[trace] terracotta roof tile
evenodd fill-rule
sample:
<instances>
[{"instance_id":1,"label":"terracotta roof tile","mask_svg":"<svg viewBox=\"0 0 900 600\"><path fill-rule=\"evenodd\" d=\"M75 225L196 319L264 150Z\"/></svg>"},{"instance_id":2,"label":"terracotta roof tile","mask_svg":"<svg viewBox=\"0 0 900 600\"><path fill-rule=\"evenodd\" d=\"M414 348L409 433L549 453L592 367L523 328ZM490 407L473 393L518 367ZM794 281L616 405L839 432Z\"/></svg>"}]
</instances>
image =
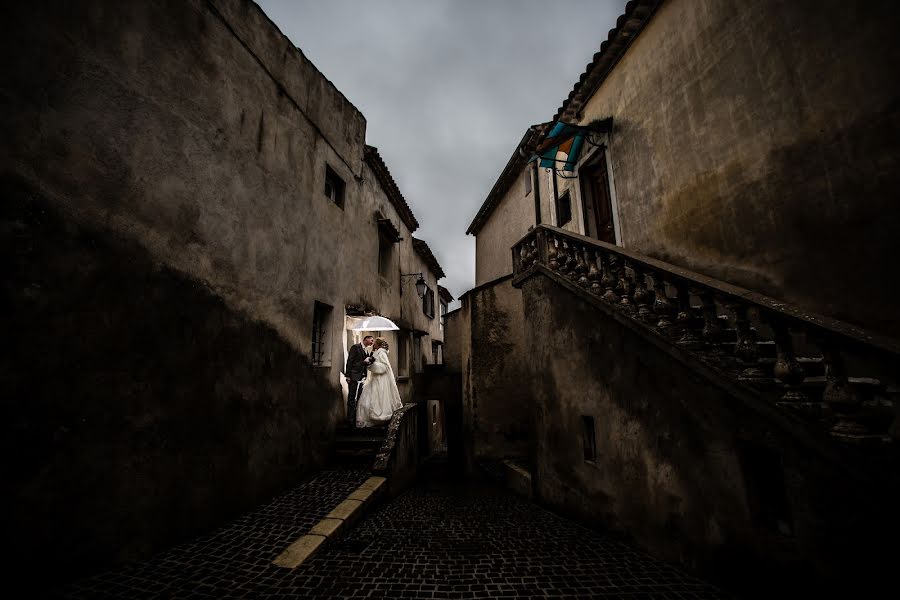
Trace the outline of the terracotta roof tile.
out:
<instances>
[{"instance_id":1,"label":"terracotta roof tile","mask_svg":"<svg viewBox=\"0 0 900 600\"><path fill-rule=\"evenodd\" d=\"M412 243L415 251L425 262L428 267L438 280L439 279L445 277L443 270L431 251L428 245L425 241L412 237Z\"/></svg>"},{"instance_id":2,"label":"terracotta roof tile","mask_svg":"<svg viewBox=\"0 0 900 600\"><path fill-rule=\"evenodd\" d=\"M376 147L365 145L364 156L367 163L373 171L379 183L390 201L400 216L411 232L415 231L419 225L416 219L385 164Z\"/></svg>"}]
</instances>

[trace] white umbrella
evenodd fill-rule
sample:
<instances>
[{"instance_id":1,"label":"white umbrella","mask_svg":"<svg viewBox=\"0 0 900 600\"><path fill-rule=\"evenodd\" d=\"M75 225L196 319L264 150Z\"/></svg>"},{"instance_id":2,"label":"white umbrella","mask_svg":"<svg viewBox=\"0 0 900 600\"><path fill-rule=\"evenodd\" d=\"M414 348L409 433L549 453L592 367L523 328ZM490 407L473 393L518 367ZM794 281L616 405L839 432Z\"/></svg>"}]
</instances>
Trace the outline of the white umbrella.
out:
<instances>
[{"instance_id":1,"label":"white umbrella","mask_svg":"<svg viewBox=\"0 0 900 600\"><path fill-rule=\"evenodd\" d=\"M359 319L357 321L350 329L352 331L384 331L399 330L400 328L393 322L391 320L378 315Z\"/></svg>"}]
</instances>

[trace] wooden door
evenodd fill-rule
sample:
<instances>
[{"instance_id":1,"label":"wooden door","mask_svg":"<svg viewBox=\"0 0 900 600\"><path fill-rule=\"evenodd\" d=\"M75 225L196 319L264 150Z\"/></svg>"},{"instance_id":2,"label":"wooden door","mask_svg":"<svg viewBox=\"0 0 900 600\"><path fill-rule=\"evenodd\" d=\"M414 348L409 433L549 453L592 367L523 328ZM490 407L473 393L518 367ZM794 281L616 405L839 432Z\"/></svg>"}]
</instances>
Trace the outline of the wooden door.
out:
<instances>
[{"instance_id":1,"label":"wooden door","mask_svg":"<svg viewBox=\"0 0 900 600\"><path fill-rule=\"evenodd\" d=\"M585 234L590 237L614 244L616 243L609 183L605 154L602 150L597 159L580 171L579 178L581 182L585 229Z\"/></svg>"}]
</instances>

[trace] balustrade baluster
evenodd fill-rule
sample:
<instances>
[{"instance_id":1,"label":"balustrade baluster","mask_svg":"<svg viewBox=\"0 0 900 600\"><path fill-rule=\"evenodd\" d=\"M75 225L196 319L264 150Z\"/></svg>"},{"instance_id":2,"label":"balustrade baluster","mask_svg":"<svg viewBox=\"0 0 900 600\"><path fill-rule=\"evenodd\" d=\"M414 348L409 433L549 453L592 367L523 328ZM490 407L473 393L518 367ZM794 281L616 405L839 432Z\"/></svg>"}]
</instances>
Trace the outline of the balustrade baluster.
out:
<instances>
[{"instance_id":1,"label":"balustrade baluster","mask_svg":"<svg viewBox=\"0 0 900 600\"><path fill-rule=\"evenodd\" d=\"M592 293L599 295L601 290L601 272L598 267L598 263L600 260L600 254L599 250L588 251L589 267L587 277L589 281L589 288Z\"/></svg>"},{"instance_id":2,"label":"balustrade baluster","mask_svg":"<svg viewBox=\"0 0 900 600\"><path fill-rule=\"evenodd\" d=\"M619 305L622 310L629 313L635 313L636 309L632 297L634 287L631 282L627 277L627 271L630 266L630 262L626 260L622 260L618 274L620 279L620 289L621 289Z\"/></svg>"},{"instance_id":3,"label":"balustrade baluster","mask_svg":"<svg viewBox=\"0 0 900 600\"><path fill-rule=\"evenodd\" d=\"M558 272L563 275L566 275L568 271L568 255L569 249L568 242L564 239L560 239L560 245L558 249Z\"/></svg>"},{"instance_id":4,"label":"balustrade baluster","mask_svg":"<svg viewBox=\"0 0 900 600\"><path fill-rule=\"evenodd\" d=\"M700 295L701 299L704 322L704 326L702 333L704 340L710 344L714 352L722 352L718 345L722 341L724 332L721 322L718 317L714 293L704 292Z\"/></svg>"},{"instance_id":5,"label":"balustrade baluster","mask_svg":"<svg viewBox=\"0 0 900 600\"><path fill-rule=\"evenodd\" d=\"M758 365L759 359L759 351L757 346L755 333L751 326L748 307L744 303L734 302L728 305L735 315L736 340L734 354L743 370L738 379L750 381L761 381L767 378Z\"/></svg>"},{"instance_id":6,"label":"balustrade baluster","mask_svg":"<svg viewBox=\"0 0 900 600\"><path fill-rule=\"evenodd\" d=\"M859 421L861 405L861 401L856 391L852 389L846 372L846 368L843 358L831 341L822 340L817 344L822 352L825 369L826 386L823 395L823 403L834 413L835 421L830 430L831 435L843 441L850 442L865 442L878 440L881 436L873 435L865 425Z\"/></svg>"},{"instance_id":7,"label":"balustrade baluster","mask_svg":"<svg viewBox=\"0 0 900 600\"><path fill-rule=\"evenodd\" d=\"M518 256L519 268L520 272L527 269L527 258L526 243L522 242L518 247Z\"/></svg>"},{"instance_id":8,"label":"balustrade baluster","mask_svg":"<svg viewBox=\"0 0 900 600\"><path fill-rule=\"evenodd\" d=\"M655 295L653 306L653 312L659 318L655 327L665 330L672 326L671 316L673 311L673 307L667 295L666 290L665 283L661 276L654 274L653 279L653 287Z\"/></svg>"},{"instance_id":9,"label":"balustrade baluster","mask_svg":"<svg viewBox=\"0 0 900 600\"><path fill-rule=\"evenodd\" d=\"M574 242L570 242L567 254L567 276L571 279L577 279L577 274L576 270L577 266L577 251Z\"/></svg>"},{"instance_id":10,"label":"balustrade baluster","mask_svg":"<svg viewBox=\"0 0 900 600\"><path fill-rule=\"evenodd\" d=\"M548 265L551 270L559 270L559 252L557 246L558 242L556 236L550 235L548 239Z\"/></svg>"},{"instance_id":11,"label":"balustrade baluster","mask_svg":"<svg viewBox=\"0 0 900 600\"><path fill-rule=\"evenodd\" d=\"M615 265L616 257L611 254L601 254L601 261L602 271L601 286L605 289L601 299L611 303L617 303L619 298L615 291L616 279L614 275L615 271Z\"/></svg>"},{"instance_id":12,"label":"balustrade baluster","mask_svg":"<svg viewBox=\"0 0 900 600\"><path fill-rule=\"evenodd\" d=\"M633 268L634 274L634 279L636 288L633 295L633 299L638 308L638 317L645 322L649 322L655 318L650 308L651 294L647 289L646 282L646 274L641 268Z\"/></svg>"},{"instance_id":13,"label":"balustrade baluster","mask_svg":"<svg viewBox=\"0 0 900 600\"><path fill-rule=\"evenodd\" d=\"M697 335L693 326L693 315L690 302L690 286L686 283L678 283L676 286L677 294L678 312L676 318L676 322L681 332L681 336L676 343L686 349L696 349L702 346L703 342Z\"/></svg>"},{"instance_id":14,"label":"balustrade baluster","mask_svg":"<svg viewBox=\"0 0 900 600\"><path fill-rule=\"evenodd\" d=\"M774 338L776 349L776 360L773 372L774 376L786 389L779 402L787 404L804 403L809 401L809 397L798 388L805 378L805 372L796 357L792 337L788 328L783 322L777 320L771 323L774 333Z\"/></svg>"},{"instance_id":15,"label":"balustrade baluster","mask_svg":"<svg viewBox=\"0 0 900 600\"><path fill-rule=\"evenodd\" d=\"M587 277L587 275L589 268L585 257L586 247L579 245L576 251L577 264L576 265L575 272L579 286L586 288L590 283Z\"/></svg>"}]
</instances>

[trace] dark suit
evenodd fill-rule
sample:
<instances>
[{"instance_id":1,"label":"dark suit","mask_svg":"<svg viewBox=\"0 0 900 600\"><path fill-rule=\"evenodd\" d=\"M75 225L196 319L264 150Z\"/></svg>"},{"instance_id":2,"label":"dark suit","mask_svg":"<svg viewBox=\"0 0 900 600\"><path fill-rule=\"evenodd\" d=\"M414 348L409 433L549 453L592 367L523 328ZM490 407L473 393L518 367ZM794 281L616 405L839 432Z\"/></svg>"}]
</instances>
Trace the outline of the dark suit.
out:
<instances>
[{"instance_id":1,"label":"dark suit","mask_svg":"<svg viewBox=\"0 0 900 600\"><path fill-rule=\"evenodd\" d=\"M348 383L348 394L347 415L348 421L351 426L355 426L356 422L356 413L358 397L362 386L360 382L367 376L366 360L369 356L361 343L352 345L349 351L344 373L350 380Z\"/></svg>"}]
</instances>

